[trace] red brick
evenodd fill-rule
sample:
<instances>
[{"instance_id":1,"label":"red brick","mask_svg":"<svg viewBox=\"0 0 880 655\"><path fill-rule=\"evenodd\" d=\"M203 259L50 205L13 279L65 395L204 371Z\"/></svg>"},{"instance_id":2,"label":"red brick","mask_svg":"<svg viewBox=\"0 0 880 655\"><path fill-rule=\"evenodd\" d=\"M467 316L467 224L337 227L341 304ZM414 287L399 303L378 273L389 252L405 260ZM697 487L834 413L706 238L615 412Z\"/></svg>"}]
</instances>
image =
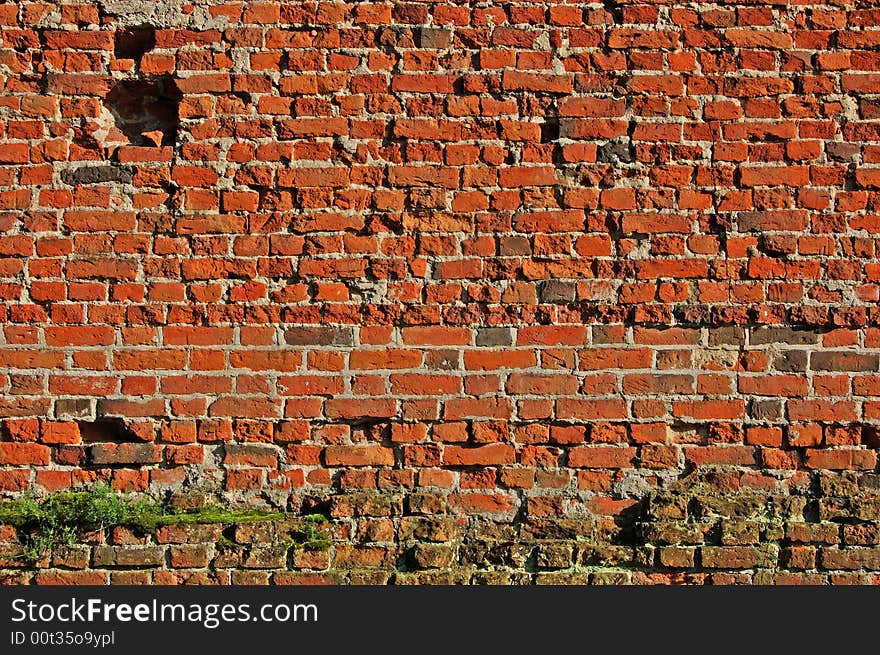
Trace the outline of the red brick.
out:
<instances>
[{"instance_id":1,"label":"red brick","mask_svg":"<svg viewBox=\"0 0 880 655\"><path fill-rule=\"evenodd\" d=\"M568 465L577 468L609 468L614 469L631 468L636 457L636 449L627 447L585 446L571 449L568 454Z\"/></svg>"},{"instance_id":2,"label":"red brick","mask_svg":"<svg viewBox=\"0 0 880 655\"><path fill-rule=\"evenodd\" d=\"M327 466L392 466L396 460L392 449L379 446L367 445L365 446L328 446L324 451L324 458Z\"/></svg>"},{"instance_id":3,"label":"red brick","mask_svg":"<svg viewBox=\"0 0 880 655\"><path fill-rule=\"evenodd\" d=\"M50 448L43 445L28 443L0 443L0 464L7 466L10 465L29 465L44 466L50 464Z\"/></svg>"},{"instance_id":4,"label":"red brick","mask_svg":"<svg viewBox=\"0 0 880 655\"><path fill-rule=\"evenodd\" d=\"M453 466L496 466L515 463L515 455L513 447L505 444L492 444L483 446L471 447L445 446L443 452L443 464Z\"/></svg>"}]
</instances>

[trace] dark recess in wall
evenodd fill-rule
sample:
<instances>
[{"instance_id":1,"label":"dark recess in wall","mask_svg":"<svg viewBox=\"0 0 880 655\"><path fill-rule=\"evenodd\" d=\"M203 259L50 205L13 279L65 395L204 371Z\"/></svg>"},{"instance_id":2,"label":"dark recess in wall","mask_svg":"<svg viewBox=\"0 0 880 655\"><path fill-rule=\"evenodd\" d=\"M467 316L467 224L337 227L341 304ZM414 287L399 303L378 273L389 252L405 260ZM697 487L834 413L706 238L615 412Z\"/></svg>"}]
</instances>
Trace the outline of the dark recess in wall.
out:
<instances>
[{"instance_id":1,"label":"dark recess in wall","mask_svg":"<svg viewBox=\"0 0 880 655\"><path fill-rule=\"evenodd\" d=\"M104 100L104 104L112 111L118 127L133 145L174 145L179 118L178 109L182 96L171 76L165 75L152 78L121 80L113 87ZM161 139L159 143L152 143L144 133L161 132Z\"/></svg>"},{"instance_id":2,"label":"dark recess in wall","mask_svg":"<svg viewBox=\"0 0 880 655\"><path fill-rule=\"evenodd\" d=\"M131 430L127 427L122 419L114 418L101 418L94 421L78 421L80 436L84 443L110 442L114 443L137 442L143 441Z\"/></svg>"},{"instance_id":3,"label":"dark recess in wall","mask_svg":"<svg viewBox=\"0 0 880 655\"><path fill-rule=\"evenodd\" d=\"M151 27L136 27L134 28L128 28L117 31L114 38L114 54L117 59L131 59L139 62L145 53L149 52L154 48L156 43L155 36L155 30Z\"/></svg>"}]
</instances>

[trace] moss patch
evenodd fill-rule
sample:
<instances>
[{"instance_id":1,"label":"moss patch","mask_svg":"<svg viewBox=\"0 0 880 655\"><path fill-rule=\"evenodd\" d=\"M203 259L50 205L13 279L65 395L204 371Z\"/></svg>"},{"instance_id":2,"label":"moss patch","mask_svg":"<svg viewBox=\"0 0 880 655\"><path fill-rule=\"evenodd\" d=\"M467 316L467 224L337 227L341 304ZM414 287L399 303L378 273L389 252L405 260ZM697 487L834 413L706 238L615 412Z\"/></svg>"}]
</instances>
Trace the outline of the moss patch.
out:
<instances>
[{"instance_id":1,"label":"moss patch","mask_svg":"<svg viewBox=\"0 0 880 655\"><path fill-rule=\"evenodd\" d=\"M10 524L18 529L24 558L34 563L58 545L73 546L82 532L99 530L118 525L123 525L151 531L163 525L182 524L233 524L281 520L287 517L286 513L257 509L232 510L213 505L190 509L181 509L150 499L137 499L125 494L119 494L102 484L86 490L57 492L43 499L28 495L12 500L0 501L0 524ZM328 520L319 514L302 517L302 524L295 532L296 542L303 547L312 549L330 547L329 536L318 527Z\"/></svg>"},{"instance_id":2,"label":"moss patch","mask_svg":"<svg viewBox=\"0 0 880 655\"><path fill-rule=\"evenodd\" d=\"M328 534L324 530L319 527L327 522L327 518L322 515L316 514L305 516L303 522L293 534L297 544L308 550L324 550L330 547L330 539Z\"/></svg>"}]
</instances>

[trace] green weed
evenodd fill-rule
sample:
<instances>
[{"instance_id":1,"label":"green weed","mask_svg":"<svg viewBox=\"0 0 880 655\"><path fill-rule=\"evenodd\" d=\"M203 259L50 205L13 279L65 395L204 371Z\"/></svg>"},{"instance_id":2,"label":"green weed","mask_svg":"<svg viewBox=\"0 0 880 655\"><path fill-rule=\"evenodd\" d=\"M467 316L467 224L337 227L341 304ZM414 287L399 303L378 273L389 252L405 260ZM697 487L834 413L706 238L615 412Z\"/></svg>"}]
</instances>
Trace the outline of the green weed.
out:
<instances>
[{"instance_id":1,"label":"green weed","mask_svg":"<svg viewBox=\"0 0 880 655\"><path fill-rule=\"evenodd\" d=\"M11 524L19 530L22 549L22 556L30 562L36 562L58 545L73 546L82 532L100 530L119 524L150 531L164 525L177 524L239 523L280 520L286 517L285 513L259 509L233 510L213 505L190 509L181 509L147 498L135 499L129 495L116 493L106 485L97 485L86 490L57 492L42 500L30 495L0 502L0 524ZM328 520L319 514L304 517L302 526L295 535L299 544L306 548L326 548L330 546L329 538L318 526Z\"/></svg>"}]
</instances>

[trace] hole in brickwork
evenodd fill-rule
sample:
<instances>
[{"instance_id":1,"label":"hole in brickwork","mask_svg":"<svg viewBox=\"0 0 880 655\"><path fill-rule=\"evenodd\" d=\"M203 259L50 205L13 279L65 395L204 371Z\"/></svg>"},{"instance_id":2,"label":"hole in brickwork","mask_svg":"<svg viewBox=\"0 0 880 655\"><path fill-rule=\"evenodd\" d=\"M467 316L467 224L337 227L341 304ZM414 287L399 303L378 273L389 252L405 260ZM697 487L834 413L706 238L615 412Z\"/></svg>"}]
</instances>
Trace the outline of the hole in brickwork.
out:
<instances>
[{"instance_id":1,"label":"hole in brickwork","mask_svg":"<svg viewBox=\"0 0 880 655\"><path fill-rule=\"evenodd\" d=\"M240 101L240 108L245 109L249 108L253 103L253 97L250 92L238 91L234 91L226 95L227 97L236 99Z\"/></svg>"},{"instance_id":2,"label":"hole in brickwork","mask_svg":"<svg viewBox=\"0 0 880 655\"><path fill-rule=\"evenodd\" d=\"M602 3L606 11L612 18L614 24L622 24L624 21L622 8L620 4L614 0L603 0Z\"/></svg>"},{"instance_id":3,"label":"hole in brickwork","mask_svg":"<svg viewBox=\"0 0 880 655\"><path fill-rule=\"evenodd\" d=\"M880 448L880 427L867 425L862 427L861 436L861 442L865 445L871 448Z\"/></svg>"},{"instance_id":4,"label":"hole in brickwork","mask_svg":"<svg viewBox=\"0 0 880 655\"><path fill-rule=\"evenodd\" d=\"M165 75L151 78L141 79L121 80L113 87L104 100L104 104L112 113L118 134L108 134L106 141L115 141L124 140L134 145L156 146L173 145L179 123L179 105L182 95L171 76Z\"/></svg>"},{"instance_id":5,"label":"hole in brickwork","mask_svg":"<svg viewBox=\"0 0 880 655\"><path fill-rule=\"evenodd\" d=\"M544 144L552 143L556 141L560 138L560 125L558 120L554 119L550 119L540 125L541 135L541 143Z\"/></svg>"},{"instance_id":6,"label":"hole in brickwork","mask_svg":"<svg viewBox=\"0 0 880 655\"><path fill-rule=\"evenodd\" d=\"M81 439L85 443L112 443L143 442L131 429L127 427L122 419L106 418L102 418L94 421L78 421Z\"/></svg>"},{"instance_id":7,"label":"hole in brickwork","mask_svg":"<svg viewBox=\"0 0 880 655\"><path fill-rule=\"evenodd\" d=\"M114 36L114 54L117 59L131 59L139 62L144 54L152 50L155 46L155 30L150 27L135 27L122 29L116 32Z\"/></svg>"},{"instance_id":8,"label":"hole in brickwork","mask_svg":"<svg viewBox=\"0 0 880 655\"><path fill-rule=\"evenodd\" d=\"M328 515L331 513L333 504L331 499L327 497L319 497L309 496L302 499L301 505L299 508L295 507L291 507L291 509L300 511L305 514L310 513L314 513Z\"/></svg>"}]
</instances>

